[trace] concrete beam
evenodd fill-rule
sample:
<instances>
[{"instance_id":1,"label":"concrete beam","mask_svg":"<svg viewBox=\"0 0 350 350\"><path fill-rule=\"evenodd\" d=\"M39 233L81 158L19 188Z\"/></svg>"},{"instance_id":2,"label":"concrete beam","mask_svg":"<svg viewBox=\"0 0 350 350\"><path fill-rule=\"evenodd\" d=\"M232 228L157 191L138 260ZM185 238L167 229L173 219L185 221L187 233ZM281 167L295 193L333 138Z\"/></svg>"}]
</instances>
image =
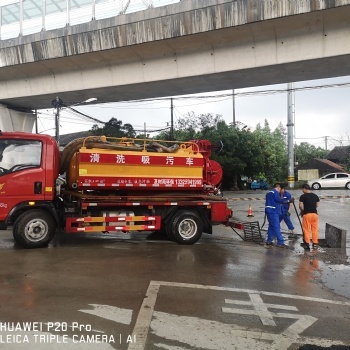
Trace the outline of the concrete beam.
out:
<instances>
[{"instance_id":1,"label":"concrete beam","mask_svg":"<svg viewBox=\"0 0 350 350\"><path fill-rule=\"evenodd\" d=\"M79 102L94 96L101 102L107 102L238 88L346 75L350 74L350 24L350 0L239 0L235 1L215 0L187 0L175 5L140 12L50 32L45 32L0 43L0 99L2 103L33 108L50 108L52 99L59 95L63 101Z\"/></svg>"},{"instance_id":2,"label":"concrete beam","mask_svg":"<svg viewBox=\"0 0 350 350\"><path fill-rule=\"evenodd\" d=\"M0 130L7 131L7 132L14 131L20 131L32 133L34 125L36 119L34 115L32 114L16 111L8 108L0 103Z\"/></svg>"}]
</instances>

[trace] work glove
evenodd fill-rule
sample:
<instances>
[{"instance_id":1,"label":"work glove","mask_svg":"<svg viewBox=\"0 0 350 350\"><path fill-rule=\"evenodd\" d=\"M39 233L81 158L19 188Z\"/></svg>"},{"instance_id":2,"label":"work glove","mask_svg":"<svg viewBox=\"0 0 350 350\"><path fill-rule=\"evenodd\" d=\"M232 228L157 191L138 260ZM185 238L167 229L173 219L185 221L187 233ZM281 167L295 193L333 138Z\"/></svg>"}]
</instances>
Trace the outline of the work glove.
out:
<instances>
[{"instance_id":1,"label":"work glove","mask_svg":"<svg viewBox=\"0 0 350 350\"><path fill-rule=\"evenodd\" d=\"M294 198L293 197L287 202L290 203L294 203Z\"/></svg>"}]
</instances>

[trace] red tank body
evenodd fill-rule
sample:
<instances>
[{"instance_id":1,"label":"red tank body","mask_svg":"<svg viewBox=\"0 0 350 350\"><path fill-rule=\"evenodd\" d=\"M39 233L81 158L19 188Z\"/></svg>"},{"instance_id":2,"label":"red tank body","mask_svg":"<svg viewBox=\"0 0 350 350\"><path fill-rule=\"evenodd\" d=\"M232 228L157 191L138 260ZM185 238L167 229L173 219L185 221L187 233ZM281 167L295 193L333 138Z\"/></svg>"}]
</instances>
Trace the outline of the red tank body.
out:
<instances>
[{"instance_id":1,"label":"red tank body","mask_svg":"<svg viewBox=\"0 0 350 350\"><path fill-rule=\"evenodd\" d=\"M69 187L73 189L107 190L114 189L141 190L183 190L213 192L222 179L222 169L218 163L209 159L212 145L207 140L183 142L157 141L152 140L103 138L90 137L83 140L81 144L75 147L67 146L65 152L72 153L69 157L63 154L63 158L70 158L69 165L63 168L67 173L67 182ZM70 148L75 148L73 152Z\"/></svg>"}]
</instances>

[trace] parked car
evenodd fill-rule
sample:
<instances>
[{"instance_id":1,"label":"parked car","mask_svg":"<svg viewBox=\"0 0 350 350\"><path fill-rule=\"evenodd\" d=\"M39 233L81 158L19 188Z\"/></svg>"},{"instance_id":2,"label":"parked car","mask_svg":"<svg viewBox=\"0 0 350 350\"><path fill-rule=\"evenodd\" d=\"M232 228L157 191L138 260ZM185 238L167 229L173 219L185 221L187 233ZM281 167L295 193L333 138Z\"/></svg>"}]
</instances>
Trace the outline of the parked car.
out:
<instances>
[{"instance_id":1,"label":"parked car","mask_svg":"<svg viewBox=\"0 0 350 350\"><path fill-rule=\"evenodd\" d=\"M312 189L317 190L321 188L328 188L333 187L350 189L350 174L344 173L333 173L322 176L321 178L308 180L307 182Z\"/></svg>"},{"instance_id":2,"label":"parked car","mask_svg":"<svg viewBox=\"0 0 350 350\"><path fill-rule=\"evenodd\" d=\"M258 180L253 180L251 184L251 189L253 190L260 189L267 190L268 188L268 186L264 179L260 179Z\"/></svg>"}]
</instances>

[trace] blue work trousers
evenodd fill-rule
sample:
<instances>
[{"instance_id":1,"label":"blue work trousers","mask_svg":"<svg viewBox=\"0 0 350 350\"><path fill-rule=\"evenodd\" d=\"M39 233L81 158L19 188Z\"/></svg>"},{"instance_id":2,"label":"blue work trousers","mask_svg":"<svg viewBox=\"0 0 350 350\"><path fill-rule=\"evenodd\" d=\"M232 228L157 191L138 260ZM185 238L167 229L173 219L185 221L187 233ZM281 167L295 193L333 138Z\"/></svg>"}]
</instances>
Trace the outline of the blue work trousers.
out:
<instances>
[{"instance_id":1,"label":"blue work trousers","mask_svg":"<svg viewBox=\"0 0 350 350\"><path fill-rule=\"evenodd\" d=\"M289 230L294 230L294 227L291 221L290 217L291 216L286 214L288 213L285 213L280 216L280 222L284 221L287 226Z\"/></svg>"},{"instance_id":2,"label":"blue work trousers","mask_svg":"<svg viewBox=\"0 0 350 350\"><path fill-rule=\"evenodd\" d=\"M279 245L283 245L284 243L284 239L281 233L280 226L280 217L278 213L274 213L266 213L268 222L269 224L267 234L267 239L266 243L270 243L273 241L274 237L276 237L278 246Z\"/></svg>"}]
</instances>

